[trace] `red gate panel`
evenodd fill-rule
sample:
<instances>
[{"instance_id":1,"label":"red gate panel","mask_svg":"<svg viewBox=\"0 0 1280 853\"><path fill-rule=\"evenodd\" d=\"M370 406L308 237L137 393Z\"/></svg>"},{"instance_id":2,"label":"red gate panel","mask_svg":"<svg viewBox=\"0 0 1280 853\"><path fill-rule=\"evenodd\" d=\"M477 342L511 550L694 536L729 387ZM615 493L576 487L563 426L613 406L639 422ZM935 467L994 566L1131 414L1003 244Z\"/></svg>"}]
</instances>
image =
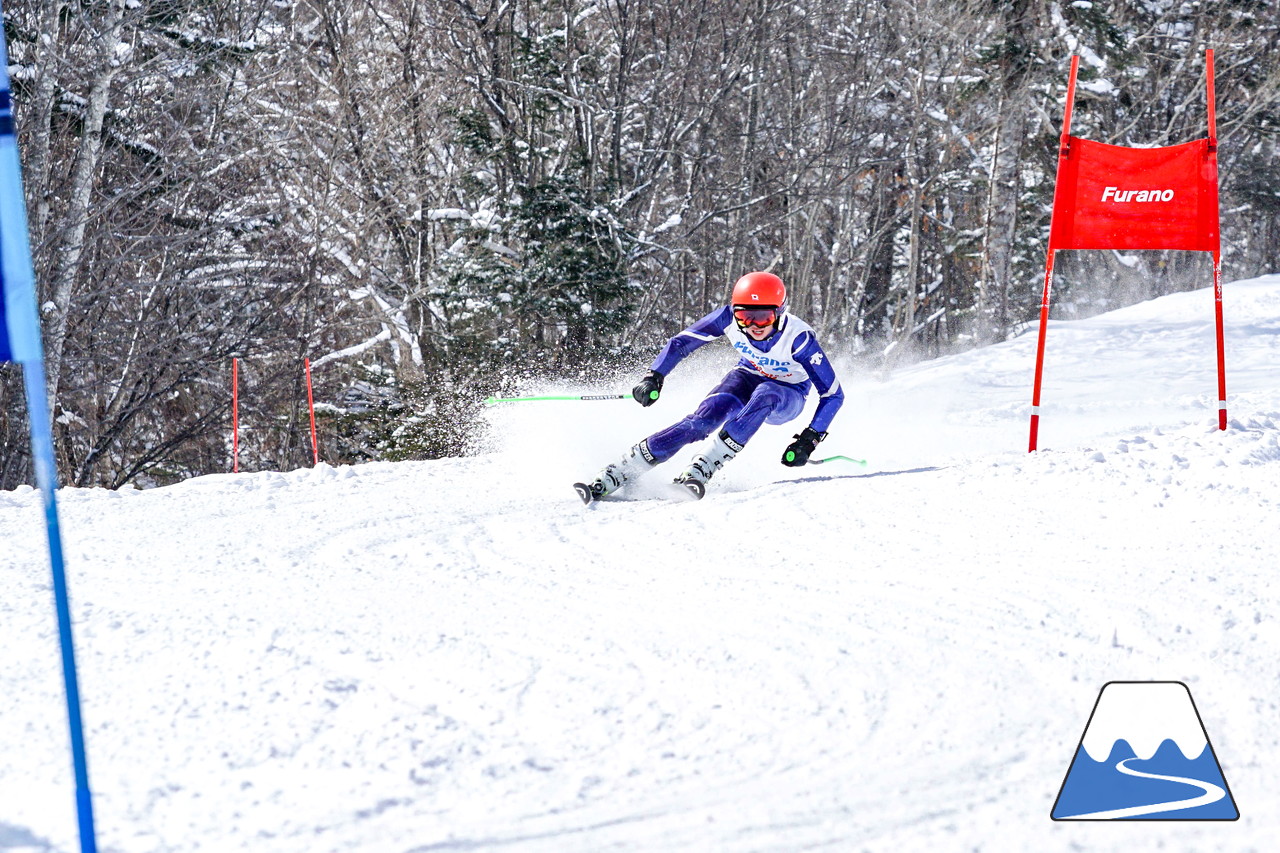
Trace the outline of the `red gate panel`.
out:
<instances>
[{"instance_id":1,"label":"red gate panel","mask_svg":"<svg viewBox=\"0 0 1280 853\"><path fill-rule=\"evenodd\" d=\"M1155 148L1127 148L1071 137L1068 142L1068 154L1060 163L1049 249L1163 249L1217 251L1219 246L1218 188L1216 158L1210 156L1208 138L1175 146Z\"/></svg>"}]
</instances>

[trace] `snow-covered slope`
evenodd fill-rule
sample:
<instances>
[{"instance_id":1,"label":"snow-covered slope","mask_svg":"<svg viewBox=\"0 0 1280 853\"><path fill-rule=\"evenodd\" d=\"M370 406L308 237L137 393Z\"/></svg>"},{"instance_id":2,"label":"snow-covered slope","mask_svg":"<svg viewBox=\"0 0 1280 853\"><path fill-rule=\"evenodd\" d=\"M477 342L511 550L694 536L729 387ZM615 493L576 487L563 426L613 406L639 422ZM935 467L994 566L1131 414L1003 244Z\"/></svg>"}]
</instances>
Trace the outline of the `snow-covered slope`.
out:
<instances>
[{"instance_id":1,"label":"snow-covered slope","mask_svg":"<svg viewBox=\"0 0 1280 853\"><path fill-rule=\"evenodd\" d=\"M100 845L107 851L760 850L1268 849L1280 835L1280 543L1280 275L1226 286L1230 429L1217 431L1211 294L1177 294L1087 321L1054 324L1049 337L1039 454L1025 454L1034 336L878 377L843 369L848 400L821 452L867 458L866 469L840 462L794 471L776 462L794 429L768 427L695 504L663 500L658 489L584 509L569 487L640 437L683 414L731 361L718 352L679 368L652 409L624 402L514 404L494 409L490 452L467 459L205 477L150 492L60 492ZM38 495L29 489L0 494L0 850L71 850L76 842L69 750ZM1237 823L1053 823L1048 816L1099 690L1110 680L1182 680L1189 686L1242 816Z\"/></svg>"}]
</instances>

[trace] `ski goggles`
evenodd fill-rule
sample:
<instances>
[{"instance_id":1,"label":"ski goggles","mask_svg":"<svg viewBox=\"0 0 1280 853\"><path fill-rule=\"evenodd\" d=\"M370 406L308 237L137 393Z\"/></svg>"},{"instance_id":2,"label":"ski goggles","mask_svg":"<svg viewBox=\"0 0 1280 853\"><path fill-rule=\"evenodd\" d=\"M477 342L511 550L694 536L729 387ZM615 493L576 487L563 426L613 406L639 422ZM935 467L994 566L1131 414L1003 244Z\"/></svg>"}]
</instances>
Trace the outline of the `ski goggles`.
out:
<instances>
[{"instance_id":1,"label":"ski goggles","mask_svg":"<svg viewBox=\"0 0 1280 853\"><path fill-rule=\"evenodd\" d=\"M734 308L733 316L738 325L744 327L755 327L764 328L774 324L777 319L777 309L772 307L763 307L761 308Z\"/></svg>"}]
</instances>

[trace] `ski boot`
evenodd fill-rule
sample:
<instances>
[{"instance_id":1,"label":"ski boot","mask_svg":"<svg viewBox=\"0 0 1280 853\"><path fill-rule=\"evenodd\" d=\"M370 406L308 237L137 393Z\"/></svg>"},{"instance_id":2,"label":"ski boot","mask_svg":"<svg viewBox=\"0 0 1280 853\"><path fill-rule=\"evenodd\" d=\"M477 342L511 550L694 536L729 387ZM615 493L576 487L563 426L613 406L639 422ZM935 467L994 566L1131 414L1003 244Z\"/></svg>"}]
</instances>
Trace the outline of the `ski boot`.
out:
<instances>
[{"instance_id":1,"label":"ski boot","mask_svg":"<svg viewBox=\"0 0 1280 853\"><path fill-rule=\"evenodd\" d=\"M713 475L744 448L727 435L727 431L722 430L712 442L707 450L693 458L688 467L675 478L674 483L684 488L696 499L701 499L705 494L706 485Z\"/></svg>"},{"instance_id":2,"label":"ski boot","mask_svg":"<svg viewBox=\"0 0 1280 853\"><path fill-rule=\"evenodd\" d=\"M574 488L583 503L587 504L611 494L639 477L657 464L649 450L646 442L642 441L630 449L620 462L608 464L591 483L575 483Z\"/></svg>"}]
</instances>

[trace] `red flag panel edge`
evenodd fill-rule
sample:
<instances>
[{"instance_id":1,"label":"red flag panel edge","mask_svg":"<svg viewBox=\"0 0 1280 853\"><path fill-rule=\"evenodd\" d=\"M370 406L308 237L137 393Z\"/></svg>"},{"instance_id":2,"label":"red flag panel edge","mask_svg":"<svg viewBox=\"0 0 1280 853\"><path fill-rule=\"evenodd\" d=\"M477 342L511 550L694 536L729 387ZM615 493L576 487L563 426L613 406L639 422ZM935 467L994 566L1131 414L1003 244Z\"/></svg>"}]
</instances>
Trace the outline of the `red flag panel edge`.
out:
<instances>
[{"instance_id":1,"label":"red flag panel edge","mask_svg":"<svg viewBox=\"0 0 1280 853\"><path fill-rule=\"evenodd\" d=\"M1217 158L1206 138L1166 148L1128 148L1069 136L1068 154L1060 161L1049 246L1050 251L1057 249L1168 249L1219 252Z\"/></svg>"}]
</instances>

